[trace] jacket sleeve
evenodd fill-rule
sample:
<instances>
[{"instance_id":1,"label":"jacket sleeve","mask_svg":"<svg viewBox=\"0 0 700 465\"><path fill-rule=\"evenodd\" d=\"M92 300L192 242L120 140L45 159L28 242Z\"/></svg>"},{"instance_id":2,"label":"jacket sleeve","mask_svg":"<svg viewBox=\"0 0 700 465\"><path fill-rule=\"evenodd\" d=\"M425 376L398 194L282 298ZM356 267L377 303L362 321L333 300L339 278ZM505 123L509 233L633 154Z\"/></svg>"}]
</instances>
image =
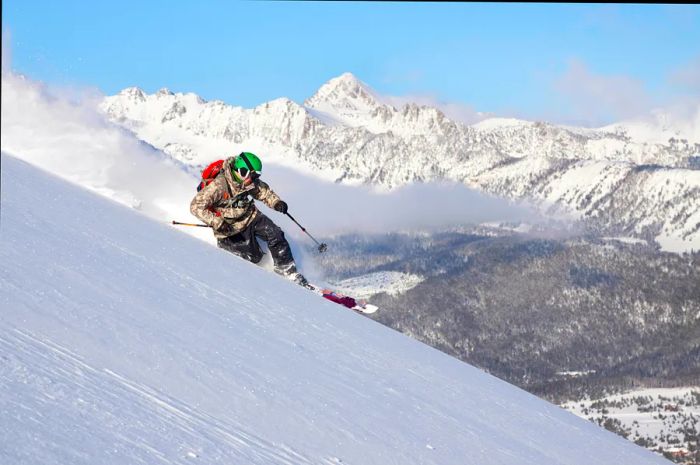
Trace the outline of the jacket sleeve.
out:
<instances>
[{"instance_id":1,"label":"jacket sleeve","mask_svg":"<svg viewBox=\"0 0 700 465\"><path fill-rule=\"evenodd\" d=\"M220 191L217 187L216 182L212 182L207 186L197 193L191 202L190 211L193 215L208 225L216 227L220 226L221 218L216 216L211 207L212 207L222 200L222 195Z\"/></svg>"},{"instance_id":2,"label":"jacket sleeve","mask_svg":"<svg viewBox=\"0 0 700 465\"><path fill-rule=\"evenodd\" d=\"M282 199L271 189L267 183L257 180L257 189L250 193L254 198L262 202L269 207L273 208L276 203Z\"/></svg>"}]
</instances>

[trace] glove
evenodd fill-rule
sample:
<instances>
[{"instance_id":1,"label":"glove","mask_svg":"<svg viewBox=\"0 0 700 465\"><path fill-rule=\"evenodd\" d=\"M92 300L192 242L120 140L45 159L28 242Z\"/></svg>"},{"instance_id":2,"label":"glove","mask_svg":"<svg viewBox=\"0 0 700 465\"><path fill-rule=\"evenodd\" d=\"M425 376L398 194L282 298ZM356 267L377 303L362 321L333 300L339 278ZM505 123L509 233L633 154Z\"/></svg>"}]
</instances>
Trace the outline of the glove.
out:
<instances>
[{"instance_id":1,"label":"glove","mask_svg":"<svg viewBox=\"0 0 700 465\"><path fill-rule=\"evenodd\" d=\"M233 235L233 228L231 224L226 221L223 217L216 217L213 221L211 225L215 232L226 235Z\"/></svg>"},{"instance_id":2,"label":"glove","mask_svg":"<svg viewBox=\"0 0 700 465\"><path fill-rule=\"evenodd\" d=\"M287 203L281 200L279 200L279 201L275 203L273 207L274 209L275 210L284 214L287 214L288 208L288 207Z\"/></svg>"}]
</instances>

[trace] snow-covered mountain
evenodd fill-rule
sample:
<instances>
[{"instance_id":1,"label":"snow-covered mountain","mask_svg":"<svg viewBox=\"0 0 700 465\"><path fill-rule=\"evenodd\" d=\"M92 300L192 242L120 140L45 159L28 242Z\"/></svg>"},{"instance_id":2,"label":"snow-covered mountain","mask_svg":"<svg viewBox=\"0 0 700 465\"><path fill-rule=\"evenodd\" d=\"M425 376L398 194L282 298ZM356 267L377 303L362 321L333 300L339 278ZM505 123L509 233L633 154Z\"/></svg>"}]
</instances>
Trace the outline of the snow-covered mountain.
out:
<instances>
[{"instance_id":1,"label":"snow-covered mountain","mask_svg":"<svg viewBox=\"0 0 700 465\"><path fill-rule=\"evenodd\" d=\"M0 320L0 462L19 465L39 463L102 464L122 463L371 464L595 464L636 465L667 462L659 456L461 362L317 296L289 282L153 220L129 208L69 184L12 157L2 155L2 221L0 225L0 292L3 316Z\"/></svg>"},{"instance_id":2,"label":"snow-covered mountain","mask_svg":"<svg viewBox=\"0 0 700 465\"><path fill-rule=\"evenodd\" d=\"M700 157L700 125L696 114L691 123L676 121L657 112L655 123L633 121L598 129L577 128L505 118L491 118L469 126L449 119L436 108L408 103L398 109L348 72L329 81L301 105L283 97L251 109L226 105L220 101L206 102L194 94L174 94L165 88L150 96L137 88L129 88L104 100L102 107L108 115L143 139L185 163L200 165L244 149L260 152L267 161L284 164L334 181L369 184L390 189L410 183L444 179L459 182L489 193L513 199L532 199L544 210L584 219L595 229L610 234L622 234L659 242L664 249L681 251L700 248Z\"/></svg>"},{"instance_id":3,"label":"snow-covered mountain","mask_svg":"<svg viewBox=\"0 0 700 465\"><path fill-rule=\"evenodd\" d=\"M682 104L677 104L665 109L659 109L652 112L647 117L610 125L600 129L605 131L617 133L635 140L652 143L665 144L671 139L681 140L685 139L695 143L700 142L700 106L695 102L689 102Z\"/></svg>"}]
</instances>

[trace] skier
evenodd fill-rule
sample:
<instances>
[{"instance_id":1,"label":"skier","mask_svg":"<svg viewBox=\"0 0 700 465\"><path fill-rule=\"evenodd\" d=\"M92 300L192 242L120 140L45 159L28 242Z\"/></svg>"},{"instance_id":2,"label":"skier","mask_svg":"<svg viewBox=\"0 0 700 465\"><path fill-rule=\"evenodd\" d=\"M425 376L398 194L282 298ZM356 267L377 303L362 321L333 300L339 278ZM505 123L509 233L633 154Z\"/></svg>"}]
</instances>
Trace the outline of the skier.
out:
<instances>
[{"instance_id":1,"label":"skier","mask_svg":"<svg viewBox=\"0 0 700 465\"><path fill-rule=\"evenodd\" d=\"M217 176L207 185L203 185L193 199L190 208L191 213L212 228L219 247L254 263L259 263L264 255L256 238L266 241L273 259L275 271L302 286L308 287L308 283L304 276L298 272L289 244L280 228L256 208L253 198L261 201L274 210L286 214L289 206L260 178L262 162L254 153L242 152L237 156L226 158Z\"/></svg>"}]
</instances>

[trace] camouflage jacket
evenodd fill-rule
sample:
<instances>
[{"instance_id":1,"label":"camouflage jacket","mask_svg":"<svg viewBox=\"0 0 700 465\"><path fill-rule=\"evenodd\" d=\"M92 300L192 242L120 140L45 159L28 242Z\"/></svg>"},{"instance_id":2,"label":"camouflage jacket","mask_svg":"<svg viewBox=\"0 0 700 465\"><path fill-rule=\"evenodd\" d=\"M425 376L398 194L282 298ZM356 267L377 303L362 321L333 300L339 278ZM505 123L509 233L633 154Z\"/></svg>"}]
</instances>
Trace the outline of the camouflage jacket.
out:
<instances>
[{"instance_id":1,"label":"camouflage jacket","mask_svg":"<svg viewBox=\"0 0 700 465\"><path fill-rule=\"evenodd\" d=\"M231 172L231 167L234 157L225 160L220 174L211 183L196 194L191 203L190 208L191 213L206 224L212 226L215 237L219 239L239 233L245 229L259 213L253 199L260 200L272 209L281 198L264 182L258 179L248 186L244 186L234 181Z\"/></svg>"}]
</instances>

